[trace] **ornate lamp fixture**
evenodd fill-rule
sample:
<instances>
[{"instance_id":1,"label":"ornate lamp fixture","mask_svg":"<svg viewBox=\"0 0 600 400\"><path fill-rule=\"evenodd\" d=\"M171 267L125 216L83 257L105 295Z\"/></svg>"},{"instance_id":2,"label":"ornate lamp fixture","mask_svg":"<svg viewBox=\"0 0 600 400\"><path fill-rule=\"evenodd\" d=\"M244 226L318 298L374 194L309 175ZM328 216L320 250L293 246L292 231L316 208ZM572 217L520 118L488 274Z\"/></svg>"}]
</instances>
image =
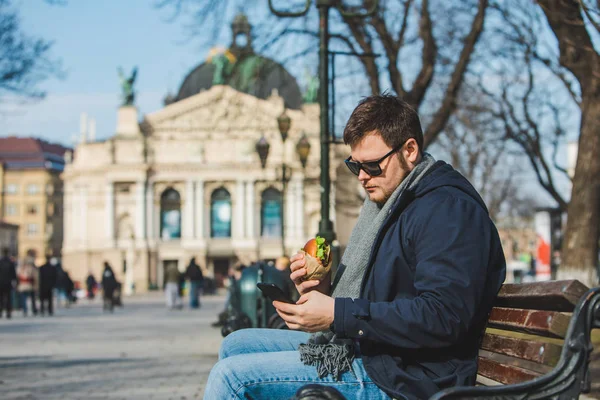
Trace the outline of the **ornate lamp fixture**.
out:
<instances>
[{"instance_id":1,"label":"ornate lamp fixture","mask_svg":"<svg viewBox=\"0 0 600 400\"><path fill-rule=\"evenodd\" d=\"M287 114L285 108L281 115L277 118L277 120L279 131L281 135L282 140L285 144L291 124L291 119Z\"/></svg>"},{"instance_id":2,"label":"ornate lamp fixture","mask_svg":"<svg viewBox=\"0 0 600 400\"><path fill-rule=\"evenodd\" d=\"M311 146L309 141L305 133L304 132L302 136L299 140L296 146L296 151L298 155L303 168L305 169L308 158L310 151Z\"/></svg>"},{"instance_id":3,"label":"ornate lamp fixture","mask_svg":"<svg viewBox=\"0 0 600 400\"><path fill-rule=\"evenodd\" d=\"M264 169L265 168L270 146L264 135L256 142L255 148L259 156L262 168Z\"/></svg>"}]
</instances>

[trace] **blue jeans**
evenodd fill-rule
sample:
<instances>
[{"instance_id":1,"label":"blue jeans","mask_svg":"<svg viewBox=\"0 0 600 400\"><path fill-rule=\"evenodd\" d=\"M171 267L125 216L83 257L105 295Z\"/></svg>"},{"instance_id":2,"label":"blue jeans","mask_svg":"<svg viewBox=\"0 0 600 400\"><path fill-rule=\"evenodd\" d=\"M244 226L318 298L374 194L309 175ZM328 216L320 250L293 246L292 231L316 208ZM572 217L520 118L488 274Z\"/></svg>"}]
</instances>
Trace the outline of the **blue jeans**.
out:
<instances>
[{"instance_id":1,"label":"blue jeans","mask_svg":"<svg viewBox=\"0 0 600 400\"><path fill-rule=\"evenodd\" d=\"M353 372L349 371L343 374L340 381L336 381L330 376L319 378L315 366L306 366L301 362L297 348L300 343L306 343L309 337L308 333L296 331L265 329L244 329L232 333L224 339L219 354L219 361L213 368L209 376L204 396L204 400L223 399L290 399L300 387L312 383L321 383L336 388L348 399L387 400L391 399L368 377L361 358L356 358L353 363Z\"/></svg>"},{"instance_id":2,"label":"blue jeans","mask_svg":"<svg viewBox=\"0 0 600 400\"><path fill-rule=\"evenodd\" d=\"M199 298L201 294L202 282L200 281L190 281L189 292L190 308L199 308L200 304Z\"/></svg>"},{"instance_id":3,"label":"blue jeans","mask_svg":"<svg viewBox=\"0 0 600 400\"><path fill-rule=\"evenodd\" d=\"M19 293L20 297L20 304L22 308L24 316L25 314L26 316L28 311L27 304L27 299L30 298L31 300L33 314L35 315L37 314L37 310L35 296L35 292L31 291L23 291Z\"/></svg>"}]
</instances>

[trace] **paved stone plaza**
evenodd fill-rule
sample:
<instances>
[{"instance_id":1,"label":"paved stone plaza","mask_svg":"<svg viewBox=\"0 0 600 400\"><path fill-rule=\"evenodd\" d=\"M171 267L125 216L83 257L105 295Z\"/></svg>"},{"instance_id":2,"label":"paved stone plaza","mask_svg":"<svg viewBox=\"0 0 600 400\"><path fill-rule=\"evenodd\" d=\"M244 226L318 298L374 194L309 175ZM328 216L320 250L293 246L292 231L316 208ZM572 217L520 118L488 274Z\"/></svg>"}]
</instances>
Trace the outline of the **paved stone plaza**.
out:
<instances>
[{"instance_id":1,"label":"paved stone plaza","mask_svg":"<svg viewBox=\"0 0 600 400\"><path fill-rule=\"evenodd\" d=\"M59 308L54 317L33 317L23 318L20 312L14 312L12 320L0 319L0 399L171 399L175 400L202 399L204 386L208 375L217 358L218 349L222 340L219 329L210 326L223 306L225 296L204 296L202 309L198 310L167 311L161 292L146 295L124 298L125 307L116 309L114 314L103 314L99 298L89 304L87 300L80 301L70 309ZM581 399L600 398L600 355L594 352L591 365L593 393Z\"/></svg>"},{"instance_id":2,"label":"paved stone plaza","mask_svg":"<svg viewBox=\"0 0 600 400\"><path fill-rule=\"evenodd\" d=\"M12 320L0 319L0 399L202 399L205 382L216 359L221 340L220 330L209 326L223 307L225 296L206 296L200 310L167 311L161 292L147 295L124 298L124 308L116 308L114 314L103 314L99 298L90 304L85 298L69 309L58 309L54 317L33 317L23 318L21 312L14 312Z\"/></svg>"}]
</instances>

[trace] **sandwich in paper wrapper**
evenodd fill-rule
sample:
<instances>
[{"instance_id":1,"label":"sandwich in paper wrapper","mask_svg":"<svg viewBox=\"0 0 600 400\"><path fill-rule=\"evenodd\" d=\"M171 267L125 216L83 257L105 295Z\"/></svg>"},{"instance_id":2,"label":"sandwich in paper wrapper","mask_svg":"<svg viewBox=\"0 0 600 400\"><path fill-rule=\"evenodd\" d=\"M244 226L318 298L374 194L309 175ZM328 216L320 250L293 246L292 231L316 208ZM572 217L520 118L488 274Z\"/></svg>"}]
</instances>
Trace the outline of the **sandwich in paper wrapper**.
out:
<instances>
[{"instance_id":1,"label":"sandwich in paper wrapper","mask_svg":"<svg viewBox=\"0 0 600 400\"><path fill-rule=\"evenodd\" d=\"M316 238L309 240L301 251L304 253L305 263L305 268L308 270L303 280L323 280L329 273L332 263L331 250L330 246L325 239L317 235Z\"/></svg>"}]
</instances>

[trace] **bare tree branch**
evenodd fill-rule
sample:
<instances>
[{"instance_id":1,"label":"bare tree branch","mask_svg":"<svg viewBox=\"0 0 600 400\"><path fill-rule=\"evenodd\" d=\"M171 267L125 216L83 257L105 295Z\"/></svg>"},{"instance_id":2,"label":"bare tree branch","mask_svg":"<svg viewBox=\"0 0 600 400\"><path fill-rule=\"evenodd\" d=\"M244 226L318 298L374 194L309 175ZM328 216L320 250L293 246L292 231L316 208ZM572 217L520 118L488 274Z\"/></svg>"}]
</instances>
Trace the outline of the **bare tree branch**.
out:
<instances>
[{"instance_id":1,"label":"bare tree branch","mask_svg":"<svg viewBox=\"0 0 600 400\"><path fill-rule=\"evenodd\" d=\"M437 46L433 35L431 18L429 8L429 0L423 0L422 4L420 25L419 28L419 35L423 42L423 47L421 59L421 68L411 90L406 97L407 102L417 109L423 100L425 94L431 83L435 68L435 64L438 52Z\"/></svg>"},{"instance_id":2,"label":"bare tree branch","mask_svg":"<svg viewBox=\"0 0 600 400\"><path fill-rule=\"evenodd\" d=\"M479 0L479 4L477 13L472 23L470 32L464 41L464 45L459 60L456 64L449 84L445 92L442 104L434 116L432 121L428 126L425 132L425 148L436 140L438 136L443 129L449 118L456 108L456 97L464 79L464 75L478 40L483 29L486 11L488 4L488 0Z\"/></svg>"}]
</instances>

